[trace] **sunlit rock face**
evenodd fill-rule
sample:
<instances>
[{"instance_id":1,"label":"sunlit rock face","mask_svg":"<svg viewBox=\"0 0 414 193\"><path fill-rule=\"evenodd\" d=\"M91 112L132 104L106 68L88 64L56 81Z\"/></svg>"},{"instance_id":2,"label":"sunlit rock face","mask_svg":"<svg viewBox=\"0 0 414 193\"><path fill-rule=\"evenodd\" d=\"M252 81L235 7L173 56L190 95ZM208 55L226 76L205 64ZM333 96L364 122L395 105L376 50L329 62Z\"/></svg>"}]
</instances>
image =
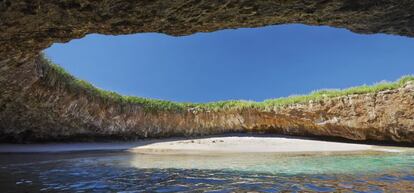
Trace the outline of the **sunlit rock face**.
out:
<instances>
[{"instance_id":1,"label":"sunlit rock face","mask_svg":"<svg viewBox=\"0 0 414 193\"><path fill-rule=\"evenodd\" d=\"M162 137L248 131L263 131L295 135L340 137L358 140L372 140L406 142L413 142L414 93L412 83L400 89L370 94L350 96L268 110L249 109L213 112L190 109L186 111L144 112L141 106L134 104L120 104L114 101L94 97L84 90L69 90L62 79L37 57L40 51L57 42L63 42L82 37L89 33L116 34L127 34L145 32L159 32L174 35L188 35L198 32L207 32L228 28L251 27L288 23L300 23L312 25L326 25L346 28L359 33L384 33L409 36L414 36L414 5L411 0L294 0L256 1L186 0L166 1L162 0L146 1L104 1L73 0L57 1L27 0L1 0L0 6L0 141L20 142L60 140L129 139L148 137Z\"/></svg>"},{"instance_id":2,"label":"sunlit rock face","mask_svg":"<svg viewBox=\"0 0 414 193\"><path fill-rule=\"evenodd\" d=\"M262 110L251 108L239 110L229 110L209 111L201 109L191 109L176 111L145 111L141 105L120 103L116 101L96 96L83 89L73 90L55 70L39 59L19 65L8 66L2 68L2 72L8 71L3 81L8 80L6 85L1 87L1 108L0 115L1 141L23 142L34 141L67 140L75 141L84 140L121 139L125 140L130 139L153 137L188 136L215 134L233 132L265 132L303 136L316 136L339 137L357 140L369 140L407 142L414 142L414 83L410 82L398 89L366 94L346 96L318 101L292 105L280 108Z\"/></svg>"}]
</instances>

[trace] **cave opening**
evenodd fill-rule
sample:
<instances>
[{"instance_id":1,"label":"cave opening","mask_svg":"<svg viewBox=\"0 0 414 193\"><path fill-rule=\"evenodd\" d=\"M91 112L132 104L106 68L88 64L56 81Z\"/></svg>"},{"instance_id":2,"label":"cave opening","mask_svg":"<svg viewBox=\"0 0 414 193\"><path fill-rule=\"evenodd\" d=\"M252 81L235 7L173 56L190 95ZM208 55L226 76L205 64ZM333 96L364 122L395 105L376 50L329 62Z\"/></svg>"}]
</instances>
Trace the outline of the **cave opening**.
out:
<instances>
[{"instance_id":1,"label":"cave opening","mask_svg":"<svg viewBox=\"0 0 414 193\"><path fill-rule=\"evenodd\" d=\"M154 33L113 36L93 34L64 44L58 43L45 50L46 55L54 62L60 65L76 77L87 81L100 88L127 95L183 102L206 102L237 99L258 101L298 94L305 94L315 90L336 88L341 89L349 87L386 81L393 81L402 76L414 73L414 67L410 50L414 50L414 42L406 37L380 34L370 35L356 34L347 30L337 28L291 24L256 28L245 28L205 33L199 33L188 36L175 37Z\"/></svg>"},{"instance_id":2,"label":"cave opening","mask_svg":"<svg viewBox=\"0 0 414 193\"><path fill-rule=\"evenodd\" d=\"M411 61L412 40L402 36L413 37L413 7L410 1L383 1L379 2L339 0L325 1L234 1L224 2L198 1L119 1L48 2L22 1L0 3L1 30L0 63L0 141L22 142L37 141L49 141L108 138L132 139L157 137L190 136L252 131L304 136L337 137L354 140L388 141L413 143L414 76L405 77L396 82L341 90L320 91L306 95L313 90L328 88L344 88L387 80L392 81L413 71ZM131 43L133 47L104 44L103 39L114 37L95 34L118 35L116 42ZM52 64L39 55L54 43L69 42L65 45L56 45L45 51L51 60L65 68ZM70 51L56 51L67 57L63 59L52 50L60 46L74 49ZM304 95L254 102L294 94ZM183 101L196 102L205 102L226 100L213 103L179 103ZM136 41L130 37L141 37L150 42ZM83 42L84 48L74 46L76 42ZM338 27L311 27L297 24ZM87 40L99 40L97 46ZM98 90L91 83L105 90ZM184 50L179 44L187 45ZM392 34L401 36L389 36L383 34ZM176 45L167 42L176 41ZM328 30L322 33L318 30Z\"/></svg>"}]
</instances>

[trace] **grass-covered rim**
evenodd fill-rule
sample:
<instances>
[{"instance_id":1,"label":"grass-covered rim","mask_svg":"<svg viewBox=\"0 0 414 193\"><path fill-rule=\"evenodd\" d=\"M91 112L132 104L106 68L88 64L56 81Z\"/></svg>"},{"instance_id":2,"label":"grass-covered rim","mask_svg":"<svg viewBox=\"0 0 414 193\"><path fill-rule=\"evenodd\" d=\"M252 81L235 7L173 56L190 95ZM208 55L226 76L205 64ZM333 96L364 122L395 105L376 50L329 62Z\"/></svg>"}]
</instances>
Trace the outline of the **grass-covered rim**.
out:
<instances>
[{"instance_id":1,"label":"grass-covered rim","mask_svg":"<svg viewBox=\"0 0 414 193\"><path fill-rule=\"evenodd\" d=\"M191 108L195 108L199 110L209 110L214 111L234 109L237 110L254 108L259 109L268 110L293 104L304 103L311 101L319 101L324 99L357 94L362 94L371 93L399 88L410 81L414 81L414 76L412 75L403 76L398 80L394 82L383 82L372 85L365 85L343 89L328 89L314 91L306 95L294 95L287 97L283 97L274 99L270 99L260 102L244 100L232 100L203 103L175 102L170 101L131 96L124 96L114 92L97 88L90 83L76 78L70 74L64 69L47 58L42 54L41 59L44 62L50 67L47 71L46 79L60 79L62 84L69 89L80 92L86 92L94 97L99 97L103 100L129 104L135 104L140 105L147 111L185 111Z\"/></svg>"}]
</instances>

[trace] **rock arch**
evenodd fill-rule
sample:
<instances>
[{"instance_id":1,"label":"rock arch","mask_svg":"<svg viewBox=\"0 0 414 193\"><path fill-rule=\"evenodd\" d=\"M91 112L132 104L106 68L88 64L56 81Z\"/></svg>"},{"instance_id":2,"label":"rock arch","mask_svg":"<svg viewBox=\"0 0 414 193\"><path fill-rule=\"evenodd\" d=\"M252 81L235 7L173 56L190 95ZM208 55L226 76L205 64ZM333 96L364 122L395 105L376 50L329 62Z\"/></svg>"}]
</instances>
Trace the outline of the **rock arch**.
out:
<instances>
[{"instance_id":1,"label":"rock arch","mask_svg":"<svg viewBox=\"0 0 414 193\"><path fill-rule=\"evenodd\" d=\"M410 0L282 0L259 0L255 1L241 0L156 0L128 1L112 0L103 1L81 0L61 0L57 1L29 0L0 0L0 141L20 142L64 139L75 140L117 137L123 139L139 137L161 137L183 135L198 135L239 131L268 131L296 135L307 135L339 137L358 140L370 140L408 142L414 142L414 90L411 83L399 89L369 94L339 97L327 101L293 105L287 107L265 111L254 109L231 110L214 112L193 110L145 112L139 104L125 104L93 96L86 90L72 90L66 81L38 55L41 51L56 42L63 42L82 37L90 33L110 34L114 35L147 32L158 32L178 36L229 28L252 27L290 23L301 23L311 25L326 25L345 28L357 33L384 33L414 37L414 3Z\"/></svg>"}]
</instances>

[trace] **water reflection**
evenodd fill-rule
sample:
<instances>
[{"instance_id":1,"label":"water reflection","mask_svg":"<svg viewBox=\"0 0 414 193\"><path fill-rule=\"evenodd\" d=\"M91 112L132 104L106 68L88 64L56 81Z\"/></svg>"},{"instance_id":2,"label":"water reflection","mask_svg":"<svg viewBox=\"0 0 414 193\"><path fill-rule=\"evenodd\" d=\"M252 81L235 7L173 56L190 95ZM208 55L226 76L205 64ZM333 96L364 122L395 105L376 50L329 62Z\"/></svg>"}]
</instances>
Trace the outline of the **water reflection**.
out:
<instances>
[{"instance_id":1,"label":"water reflection","mask_svg":"<svg viewBox=\"0 0 414 193\"><path fill-rule=\"evenodd\" d=\"M113 153L73 154L7 155L0 155L0 186L3 192L166 192L327 192L408 192L414 190L414 159L412 154L356 155L341 155L291 156L271 154L208 155L151 155L122 152ZM7 160L21 160L16 162Z\"/></svg>"}]
</instances>

